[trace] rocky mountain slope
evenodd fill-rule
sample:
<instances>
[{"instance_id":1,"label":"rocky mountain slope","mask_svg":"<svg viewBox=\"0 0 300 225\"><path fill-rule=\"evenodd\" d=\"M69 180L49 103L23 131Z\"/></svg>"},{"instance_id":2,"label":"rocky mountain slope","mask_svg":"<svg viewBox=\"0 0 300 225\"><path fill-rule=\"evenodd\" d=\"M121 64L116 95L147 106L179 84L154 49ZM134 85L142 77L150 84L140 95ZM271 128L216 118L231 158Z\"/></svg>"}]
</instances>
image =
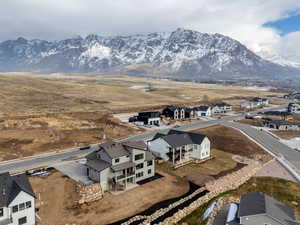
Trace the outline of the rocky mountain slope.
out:
<instances>
[{"instance_id":1,"label":"rocky mountain slope","mask_svg":"<svg viewBox=\"0 0 300 225\"><path fill-rule=\"evenodd\" d=\"M46 72L74 72L123 73L139 75L146 75L150 76L157 75L179 79L194 80L237 79L279 79L288 77L291 78L300 75L299 70L294 68L277 64L263 59L248 49L238 41L220 34L209 34L180 28L170 33L151 33L147 35L116 36L106 37L95 35L90 35L85 38L78 37L61 41L29 40L22 38L15 40L10 40L0 43L0 71L23 71Z\"/></svg>"}]
</instances>

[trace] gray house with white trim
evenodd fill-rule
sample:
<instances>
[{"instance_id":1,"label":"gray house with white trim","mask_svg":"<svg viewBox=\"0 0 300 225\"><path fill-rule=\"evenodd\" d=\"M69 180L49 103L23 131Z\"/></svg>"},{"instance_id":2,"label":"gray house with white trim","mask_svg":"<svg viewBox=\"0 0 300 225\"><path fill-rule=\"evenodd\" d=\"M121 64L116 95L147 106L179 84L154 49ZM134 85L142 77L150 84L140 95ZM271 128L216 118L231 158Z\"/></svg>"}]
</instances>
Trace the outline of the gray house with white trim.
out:
<instances>
[{"instance_id":1,"label":"gray house with white trim","mask_svg":"<svg viewBox=\"0 0 300 225\"><path fill-rule=\"evenodd\" d=\"M236 216L233 220L227 221L226 225L300 225L300 223L296 221L293 208L280 202L269 196L263 193L257 192L246 194L241 196L240 202ZM229 212L230 215L233 212Z\"/></svg>"},{"instance_id":2,"label":"gray house with white trim","mask_svg":"<svg viewBox=\"0 0 300 225\"><path fill-rule=\"evenodd\" d=\"M88 177L95 182L100 183L101 187L103 191L116 190L124 190L142 180L152 177L155 173L154 156L148 149L144 142L132 142L120 143L110 141L100 145L98 150L93 152L86 156L87 162L86 161L87 175Z\"/></svg>"},{"instance_id":3,"label":"gray house with white trim","mask_svg":"<svg viewBox=\"0 0 300 225\"><path fill-rule=\"evenodd\" d=\"M0 176L0 225L34 225L36 221L35 220L35 195L30 184L26 175L25 174L13 175L13 176L8 173L2 173Z\"/></svg>"}]
</instances>

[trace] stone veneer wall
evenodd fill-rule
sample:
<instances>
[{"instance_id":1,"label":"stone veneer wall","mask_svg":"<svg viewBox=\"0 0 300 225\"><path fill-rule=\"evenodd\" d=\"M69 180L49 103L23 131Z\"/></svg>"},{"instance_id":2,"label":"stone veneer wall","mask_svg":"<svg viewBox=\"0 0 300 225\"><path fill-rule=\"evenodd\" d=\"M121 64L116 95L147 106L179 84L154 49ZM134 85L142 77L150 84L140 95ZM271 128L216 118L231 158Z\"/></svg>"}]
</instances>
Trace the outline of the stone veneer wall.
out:
<instances>
[{"instance_id":1,"label":"stone veneer wall","mask_svg":"<svg viewBox=\"0 0 300 225\"><path fill-rule=\"evenodd\" d=\"M96 201L102 198L103 197L103 193L100 184L92 184L94 185L85 186L77 185L77 190L80 196L80 198L78 201L79 204L82 204L91 202Z\"/></svg>"}]
</instances>

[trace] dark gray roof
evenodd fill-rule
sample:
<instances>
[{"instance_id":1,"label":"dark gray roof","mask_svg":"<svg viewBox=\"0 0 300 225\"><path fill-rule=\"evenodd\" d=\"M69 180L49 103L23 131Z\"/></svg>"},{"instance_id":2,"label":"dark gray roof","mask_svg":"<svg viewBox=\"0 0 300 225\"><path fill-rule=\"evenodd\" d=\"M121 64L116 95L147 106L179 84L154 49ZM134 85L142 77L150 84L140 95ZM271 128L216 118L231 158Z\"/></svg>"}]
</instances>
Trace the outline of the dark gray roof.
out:
<instances>
[{"instance_id":1,"label":"dark gray roof","mask_svg":"<svg viewBox=\"0 0 300 225\"><path fill-rule=\"evenodd\" d=\"M111 159L118 158L124 156L128 156L129 154L129 153L124 147L121 143L119 143L110 141L103 144L99 145L100 151L102 150L107 153L107 154Z\"/></svg>"},{"instance_id":2,"label":"dark gray roof","mask_svg":"<svg viewBox=\"0 0 300 225\"><path fill-rule=\"evenodd\" d=\"M232 105L225 103L219 103L217 104L213 105L215 106L222 107L229 106L227 107L231 106L232 106Z\"/></svg>"},{"instance_id":3,"label":"dark gray roof","mask_svg":"<svg viewBox=\"0 0 300 225\"><path fill-rule=\"evenodd\" d=\"M87 159L86 166L87 166L99 172L109 167L110 167L110 163L107 162L101 159L89 159L88 161Z\"/></svg>"},{"instance_id":4,"label":"dark gray roof","mask_svg":"<svg viewBox=\"0 0 300 225\"><path fill-rule=\"evenodd\" d=\"M168 144L174 148L189 144L201 144L204 139L206 136L199 134L189 132L185 132L171 129L165 136L164 134L156 135L155 139L159 137L160 137L165 140Z\"/></svg>"},{"instance_id":5,"label":"dark gray roof","mask_svg":"<svg viewBox=\"0 0 300 225\"><path fill-rule=\"evenodd\" d=\"M142 141L136 141L132 142L134 141L130 141L128 142L124 142L123 145L125 145L125 146L137 149L143 150L147 150L147 145Z\"/></svg>"},{"instance_id":6,"label":"dark gray roof","mask_svg":"<svg viewBox=\"0 0 300 225\"><path fill-rule=\"evenodd\" d=\"M197 111L206 111L211 107L207 106L200 106L198 107L194 107L194 110Z\"/></svg>"},{"instance_id":7,"label":"dark gray roof","mask_svg":"<svg viewBox=\"0 0 300 225\"><path fill-rule=\"evenodd\" d=\"M241 217L261 214L265 214L273 218L282 222L283 223L287 221L293 221L295 220L294 213L293 209L289 206L282 203L269 196L262 193L256 192L254 193L246 194L241 197L240 206L239 210L238 217Z\"/></svg>"},{"instance_id":8,"label":"dark gray roof","mask_svg":"<svg viewBox=\"0 0 300 225\"><path fill-rule=\"evenodd\" d=\"M7 172L8 173L4 173L0 174L0 207L7 207L14 199L19 193L21 191L23 191L34 197L36 197L34 193L27 177L25 174L21 174L12 176Z\"/></svg>"}]
</instances>

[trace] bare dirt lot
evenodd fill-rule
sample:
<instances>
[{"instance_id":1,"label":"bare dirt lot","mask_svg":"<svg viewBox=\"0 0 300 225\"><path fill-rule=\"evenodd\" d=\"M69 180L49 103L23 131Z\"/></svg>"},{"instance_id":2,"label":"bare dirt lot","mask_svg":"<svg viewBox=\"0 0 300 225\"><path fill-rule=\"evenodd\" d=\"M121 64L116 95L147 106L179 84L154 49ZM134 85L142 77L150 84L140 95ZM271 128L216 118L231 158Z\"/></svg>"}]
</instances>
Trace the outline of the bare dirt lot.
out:
<instances>
[{"instance_id":1,"label":"bare dirt lot","mask_svg":"<svg viewBox=\"0 0 300 225\"><path fill-rule=\"evenodd\" d=\"M188 182L176 177L171 176L167 174L162 174L164 177L145 184L133 189L118 195L113 195L107 192L102 199L93 203L85 204L80 206L75 203L79 198L78 194L76 191L76 184L71 180L64 177L60 172L55 172L46 178L31 177L30 180L36 195L41 197L42 205L38 213L41 218L40 225L61 225L65 224L88 225L102 225L114 222L119 220L136 214L161 201L179 196L187 192L189 188Z\"/></svg>"},{"instance_id":2,"label":"bare dirt lot","mask_svg":"<svg viewBox=\"0 0 300 225\"><path fill-rule=\"evenodd\" d=\"M50 151L60 150L86 144L95 143L103 141L103 136L105 133L106 139L117 139L122 137L126 137L131 134L141 131L143 129L135 129L127 125L122 123L108 114L103 112L79 112L75 113L64 113L32 115L9 117L2 117L0 124L0 159L5 160L37 154Z\"/></svg>"},{"instance_id":3,"label":"bare dirt lot","mask_svg":"<svg viewBox=\"0 0 300 225\"><path fill-rule=\"evenodd\" d=\"M260 147L243 135L238 131L228 127L222 126L211 126L211 127L195 130L193 132L202 134L208 136L212 144L212 148L220 149L225 152L237 155L245 156L251 158L257 157L258 156L263 159L268 161L271 157L263 150Z\"/></svg>"}]
</instances>

